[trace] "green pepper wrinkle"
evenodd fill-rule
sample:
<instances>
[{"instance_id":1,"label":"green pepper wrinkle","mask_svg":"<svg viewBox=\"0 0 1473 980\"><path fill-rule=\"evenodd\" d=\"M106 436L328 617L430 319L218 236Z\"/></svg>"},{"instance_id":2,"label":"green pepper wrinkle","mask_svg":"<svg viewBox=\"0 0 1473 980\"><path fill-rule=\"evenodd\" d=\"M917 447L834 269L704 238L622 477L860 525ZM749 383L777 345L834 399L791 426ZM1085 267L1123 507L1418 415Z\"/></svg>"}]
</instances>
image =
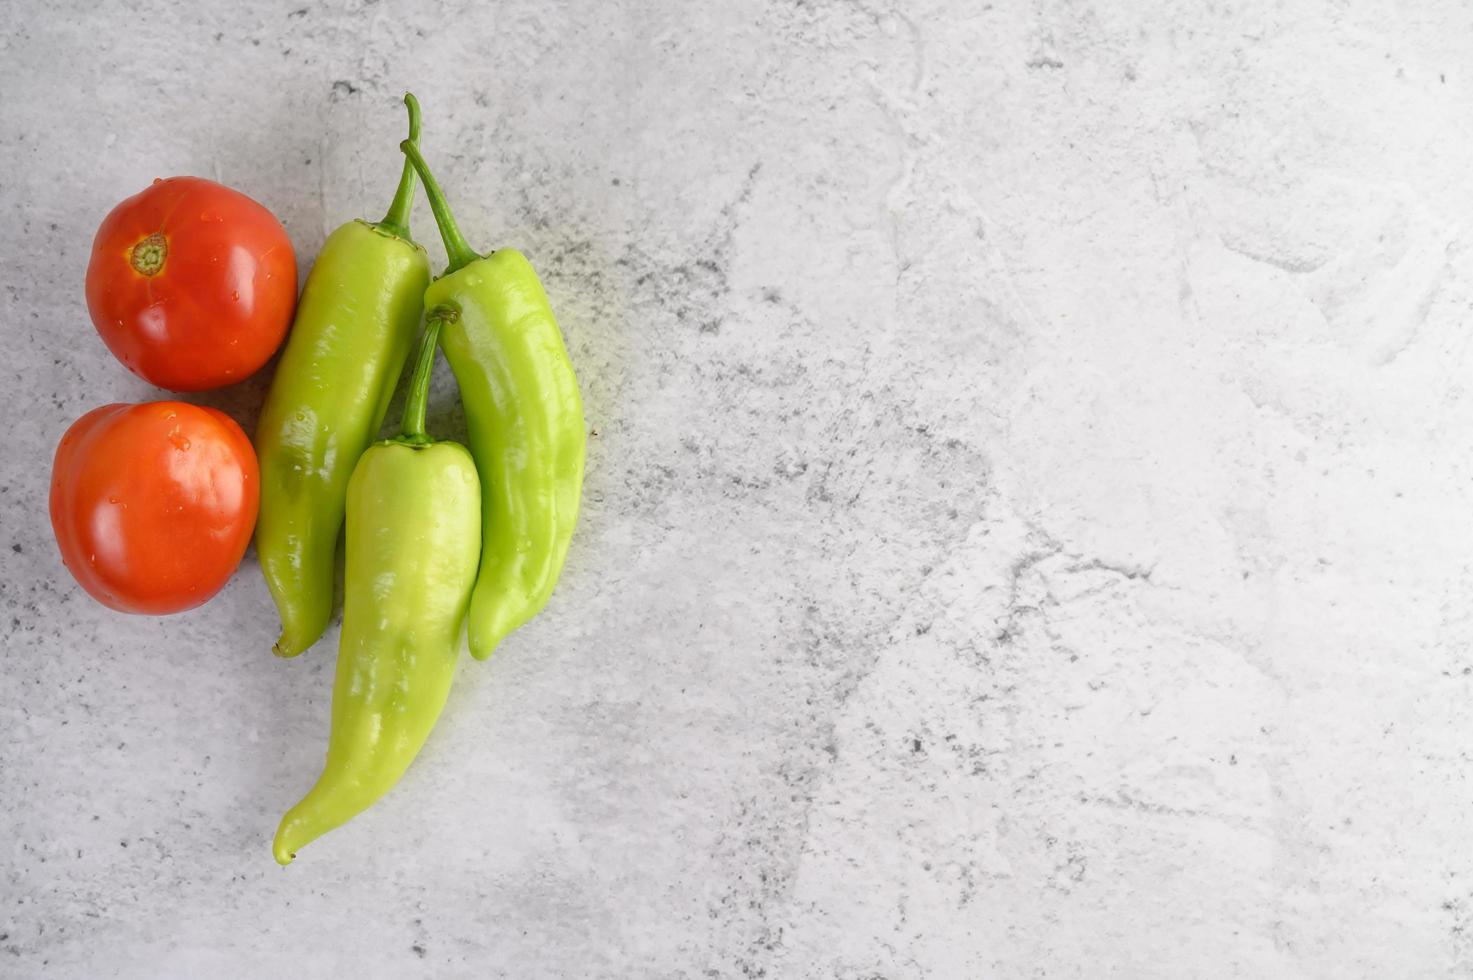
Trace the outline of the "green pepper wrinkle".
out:
<instances>
[{"instance_id":1,"label":"green pepper wrinkle","mask_svg":"<svg viewBox=\"0 0 1473 980\"><path fill-rule=\"evenodd\" d=\"M431 440L425 431L425 408L438 335L451 318L431 314L421 341L399 437L373 444L361 457L348 484L346 508L346 564L343 624L332 703L330 738L323 772L306 796L284 815L273 842L273 855L282 866L290 863L301 848L367 809L396 785L420 751L443 709L453 681L460 643L459 636L474 585L481 547L481 498L476 465L465 447L453 442Z\"/></svg>"},{"instance_id":2,"label":"green pepper wrinkle","mask_svg":"<svg viewBox=\"0 0 1473 980\"><path fill-rule=\"evenodd\" d=\"M379 223L357 220L342 225L327 238L305 284L293 325L260 417L255 439L261 474L261 502L255 540L261 568L283 624L273 652L285 658L309 649L324 632L332 616L338 539L343 525L348 481L361 454L377 436L421 320L423 295L431 277L427 252L410 237L409 220L415 189L415 171L406 161L391 207ZM412 94L405 94L412 143L419 137L420 109Z\"/></svg>"},{"instance_id":3,"label":"green pepper wrinkle","mask_svg":"<svg viewBox=\"0 0 1473 980\"><path fill-rule=\"evenodd\" d=\"M468 642L474 658L486 659L504 637L536 615L546 605L562 569L577 518L584 472L586 435L580 389L561 332L540 281L528 260L515 249L500 249L483 257L468 247L427 164L413 141L400 143L424 185L450 261L446 273L431 283L424 296L426 309L454 311L442 330L441 344L459 387L466 414L468 441L482 482L484 547L468 618Z\"/></svg>"}]
</instances>

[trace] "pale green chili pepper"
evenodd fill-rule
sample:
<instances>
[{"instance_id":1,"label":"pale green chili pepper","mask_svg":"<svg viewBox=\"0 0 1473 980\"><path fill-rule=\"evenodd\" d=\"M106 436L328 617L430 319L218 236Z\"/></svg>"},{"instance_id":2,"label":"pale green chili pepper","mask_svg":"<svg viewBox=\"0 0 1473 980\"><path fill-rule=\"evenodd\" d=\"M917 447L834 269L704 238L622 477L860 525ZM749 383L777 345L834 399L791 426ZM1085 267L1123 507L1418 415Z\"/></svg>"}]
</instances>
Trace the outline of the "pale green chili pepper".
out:
<instances>
[{"instance_id":1,"label":"pale green chili pepper","mask_svg":"<svg viewBox=\"0 0 1473 980\"><path fill-rule=\"evenodd\" d=\"M424 432L429 380L443 318L430 319L421 342L399 437L370 446L356 465L347 489L345 603L333 698L330 740L324 770L314 787L282 819L272 848L276 861L287 865L302 847L367 809L396 784L419 752L442 711L452 683L459 650L459 634L475 580L481 544L481 499L475 463L465 448L454 442L432 442Z\"/></svg>"},{"instance_id":2,"label":"pale green chili pepper","mask_svg":"<svg viewBox=\"0 0 1473 980\"><path fill-rule=\"evenodd\" d=\"M562 569L577 516L584 469L586 436L579 388L560 331L534 269L520 252L505 248L481 257L466 244L425 161L411 140L400 144L423 181L450 260L446 272L425 291L424 303L429 315L450 314L440 341L459 386L466 413L469 443L482 482L484 546L468 619L469 650L478 659L485 659L505 636L543 609Z\"/></svg>"},{"instance_id":3,"label":"pale green chili pepper","mask_svg":"<svg viewBox=\"0 0 1473 980\"><path fill-rule=\"evenodd\" d=\"M430 267L425 250L410 238L409 221L415 186L414 172L407 163L387 217L375 224L355 219L329 235L307 279L292 329L260 417L255 439L261 472L261 501L255 541L260 564L283 623L274 651L281 656L295 656L311 646L327 628L333 609L336 549L343 522L347 483L361 454L376 437L419 326ZM419 137L419 106L412 95L406 95L412 141Z\"/></svg>"}]
</instances>

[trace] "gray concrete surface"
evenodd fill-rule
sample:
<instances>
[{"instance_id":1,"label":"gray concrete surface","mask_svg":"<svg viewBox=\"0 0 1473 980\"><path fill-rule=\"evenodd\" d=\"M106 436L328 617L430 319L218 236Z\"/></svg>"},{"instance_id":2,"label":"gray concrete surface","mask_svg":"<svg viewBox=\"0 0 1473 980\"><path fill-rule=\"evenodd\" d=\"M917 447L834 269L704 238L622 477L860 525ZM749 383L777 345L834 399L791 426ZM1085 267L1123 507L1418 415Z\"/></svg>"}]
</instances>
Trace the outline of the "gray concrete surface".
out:
<instances>
[{"instance_id":1,"label":"gray concrete surface","mask_svg":"<svg viewBox=\"0 0 1473 980\"><path fill-rule=\"evenodd\" d=\"M255 3L0 3L0 413L7 421L0 457L0 975L7 977L1076 978L1473 977L1469 751L1473 748L1473 428L1469 328L1473 297L1473 15L1464 3L845 3L279 2ZM94 405L158 396L113 361L88 324L81 284L93 229L112 204L164 174L208 175L254 195L283 218L305 268L330 227L384 209L397 170L405 88L425 104L425 145L475 244L521 246L544 273L584 387L592 435L583 519L555 601L486 665L467 661L433 742L394 795L281 870L267 847L279 816L313 778L323 752L336 633L296 662L273 661L274 613L252 556L215 602L176 618L125 618L90 602L59 565L45 513L49 458L64 427ZM265 378L199 397L252 424ZM431 422L447 435L463 429L443 363Z\"/></svg>"}]
</instances>

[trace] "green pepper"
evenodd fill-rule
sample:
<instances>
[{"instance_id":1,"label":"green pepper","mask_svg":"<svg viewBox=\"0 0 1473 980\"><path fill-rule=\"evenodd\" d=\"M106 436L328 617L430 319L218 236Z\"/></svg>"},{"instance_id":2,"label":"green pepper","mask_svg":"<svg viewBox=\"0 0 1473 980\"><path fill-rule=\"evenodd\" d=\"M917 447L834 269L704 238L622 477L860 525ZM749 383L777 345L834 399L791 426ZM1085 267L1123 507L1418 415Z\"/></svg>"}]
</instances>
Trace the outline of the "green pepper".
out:
<instances>
[{"instance_id":1,"label":"green pepper","mask_svg":"<svg viewBox=\"0 0 1473 980\"><path fill-rule=\"evenodd\" d=\"M281 656L295 656L311 646L324 632L332 615L336 549L343 522L346 484L361 454L376 437L421 319L423 294L431 276L426 251L411 239L408 225L415 187L414 170L406 164L389 211L381 222L349 221L327 238L307 280L291 332L260 417L255 438L261 473L261 497L256 539L259 562L283 623L274 651ZM412 142L419 137L419 106L412 95L406 95Z\"/></svg>"},{"instance_id":2,"label":"green pepper","mask_svg":"<svg viewBox=\"0 0 1473 980\"><path fill-rule=\"evenodd\" d=\"M482 480L484 541L480 569L468 617L468 638L472 656L485 660L504 637L535 615L546 604L563 565L578 512L584 466L586 439L580 391L559 328L535 271L521 252L504 248L482 257L469 248L447 206L443 194L413 141L400 144L423 181L450 260L446 272L429 286L424 299L426 310L450 314L441 341L464 402L470 448Z\"/></svg>"},{"instance_id":3,"label":"green pepper","mask_svg":"<svg viewBox=\"0 0 1473 980\"><path fill-rule=\"evenodd\" d=\"M459 634L475 580L481 542L480 484L469 452L456 442L434 442L425 435L425 410L437 336L449 317L429 319L417 356L400 436L371 446L357 463L347 488L345 593L343 623L332 704L330 740L324 769L313 789L283 817L272 847L277 862L288 865L300 848L367 809L394 786L419 752L442 710L451 687L459 648Z\"/></svg>"}]
</instances>

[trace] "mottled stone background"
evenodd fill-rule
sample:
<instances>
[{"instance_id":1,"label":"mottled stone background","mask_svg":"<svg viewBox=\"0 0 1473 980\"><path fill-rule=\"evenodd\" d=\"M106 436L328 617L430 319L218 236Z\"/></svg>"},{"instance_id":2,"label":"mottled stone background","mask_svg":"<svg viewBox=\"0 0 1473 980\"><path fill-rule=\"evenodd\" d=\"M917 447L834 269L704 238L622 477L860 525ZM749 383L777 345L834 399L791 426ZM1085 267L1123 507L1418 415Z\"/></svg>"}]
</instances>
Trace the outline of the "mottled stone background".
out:
<instances>
[{"instance_id":1,"label":"mottled stone background","mask_svg":"<svg viewBox=\"0 0 1473 980\"><path fill-rule=\"evenodd\" d=\"M1459 0L1314 3L862 2L97 2L0 2L0 418L0 631L0 975L7 977L1080 978L1473 977L1473 653L1473 350L1473 10ZM59 565L45 513L50 454L69 421L102 402L160 397L114 362L89 326L81 286L92 233L110 206L162 175L197 173L247 191L282 217L305 271L328 229L385 207L397 174L406 88L424 102L425 148L477 246L519 245L544 273L583 384L591 433L583 519L554 602L485 665L465 660L447 713L419 762L391 798L279 870L267 847L280 814L314 778L324 750L336 632L295 662L270 657L277 622L253 556L215 602L171 619L119 617L86 598ZM200 398L252 424L266 376ZM447 435L463 429L443 363L431 423ZM422 203L416 229L442 257Z\"/></svg>"}]
</instances>

